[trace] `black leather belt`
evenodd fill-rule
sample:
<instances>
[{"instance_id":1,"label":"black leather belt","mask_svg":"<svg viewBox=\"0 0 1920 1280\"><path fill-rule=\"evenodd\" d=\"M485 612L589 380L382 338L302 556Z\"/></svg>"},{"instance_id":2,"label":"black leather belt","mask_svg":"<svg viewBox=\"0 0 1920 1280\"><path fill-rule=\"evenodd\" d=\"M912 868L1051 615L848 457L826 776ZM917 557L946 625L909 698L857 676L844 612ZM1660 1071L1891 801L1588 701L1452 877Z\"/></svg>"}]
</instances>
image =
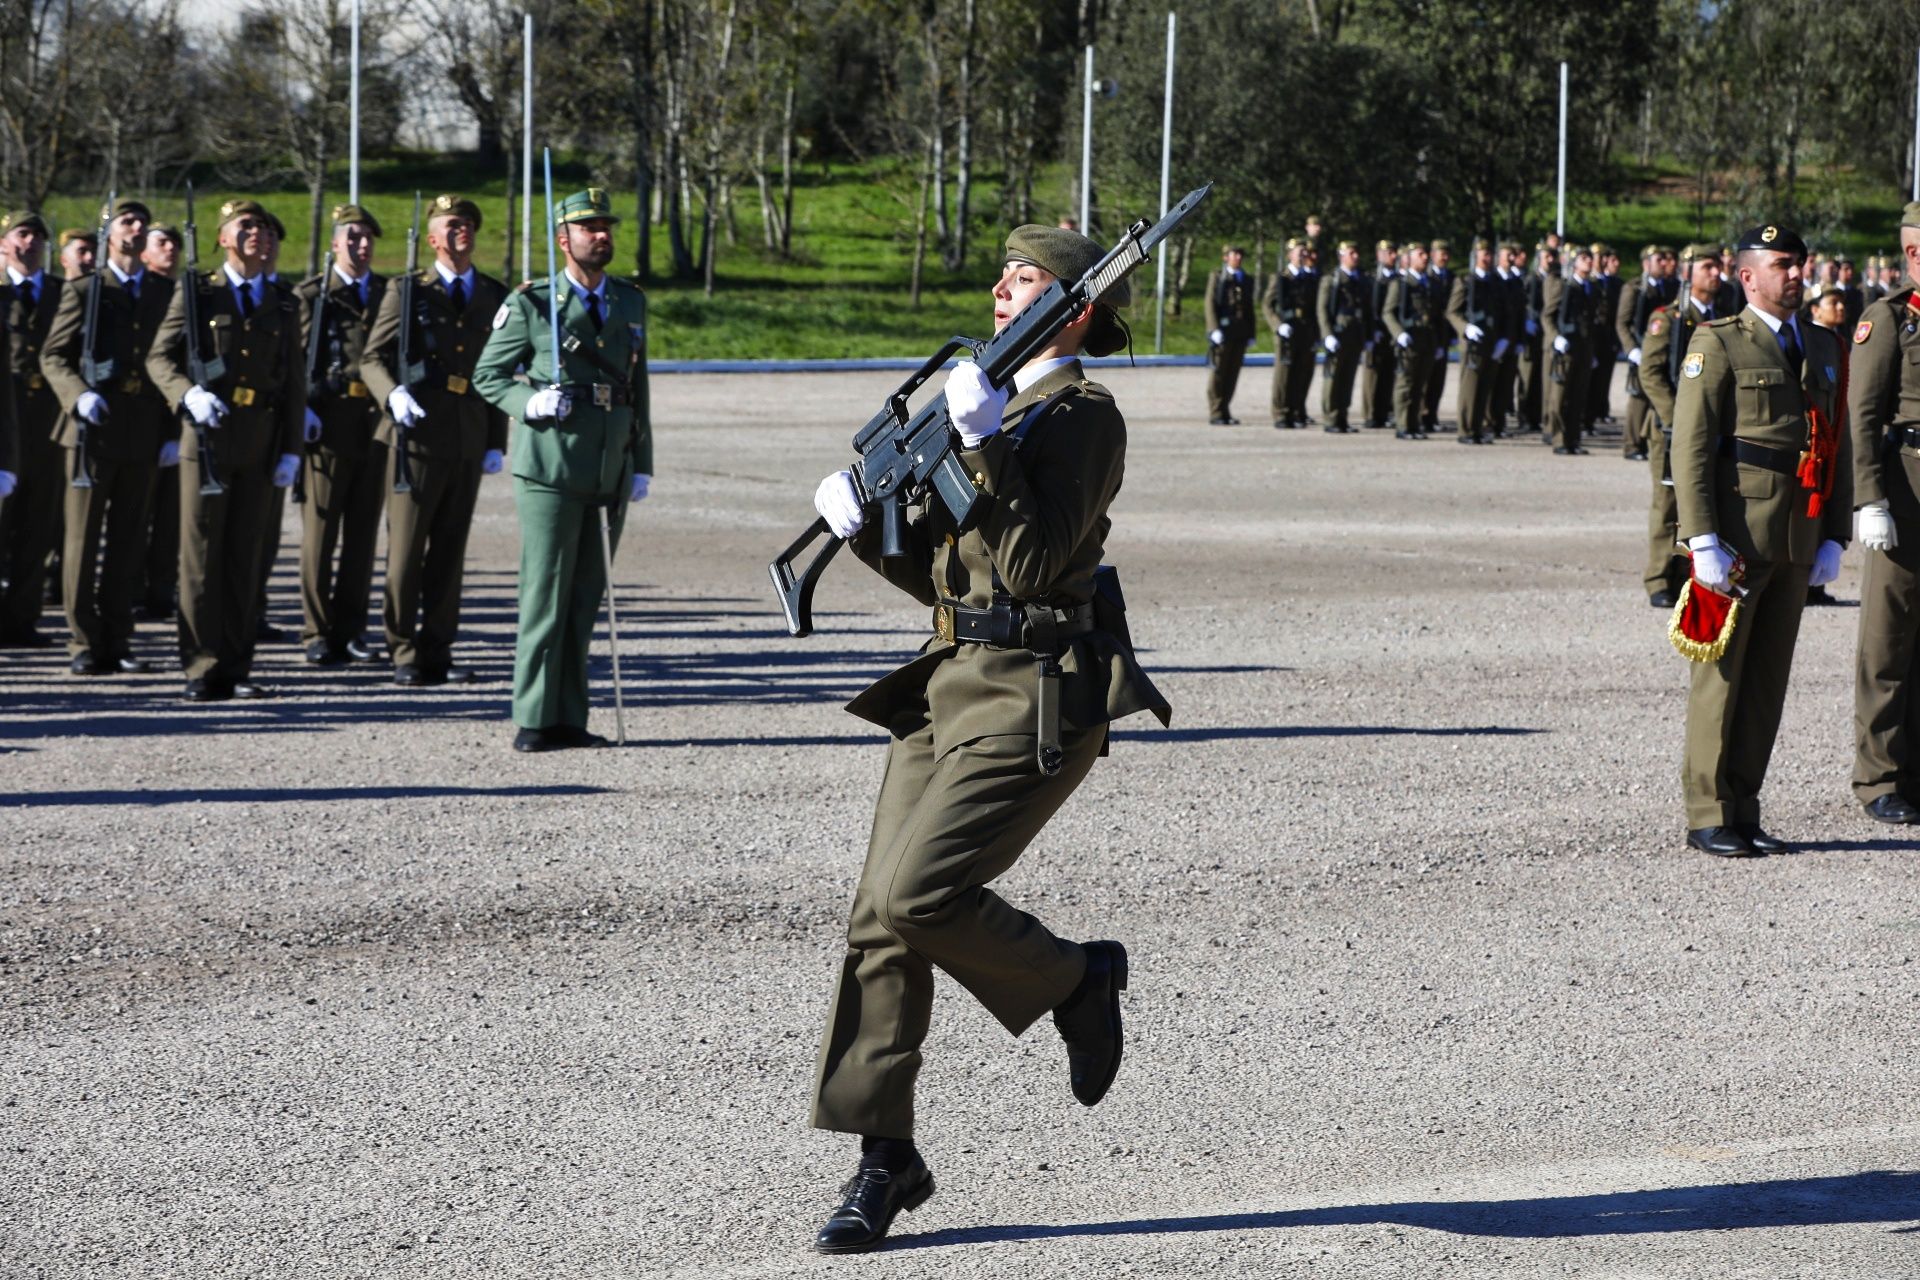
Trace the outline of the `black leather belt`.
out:
<instances>
[{"instance_id":1,"label":"black leather belt","mask_svg":"<svg viewBox=\"0 0 1920 1280\"><path fill-rule=\"evenodd\" d=\"M933 630L937 637L947 642L983 644L998 648L1032 648L1036 628L1025 607L1010 604L981 609L946 603L935 605L933 612ZM1086 603L1069 608L1044 611L1042 626L1046 615L1050 615L1054 637L1060 641L1094 630L1093 605Z\"/></svg>"},{"instance_id":2,"label":"black leather belt","mask_svg":"<svg viewBox=\"0 0 1920 1280\"><path fill-rule=\"evenodd\" d=\"M1758 445L1736 437L1721 437L1718 448L1721 456L1784 475L1795 475L1798 471L1800 458L1798 453Z\"/></svg>"},{"instance_id":3,"label":"black leather belt","mask_svg":"<svg viewBox=\"0 0 1920 1280\"><path fill-rule=\"evenodd\" d=\"M561 389L570 399L583 404L591 404L601 409L632 404L632 397L626 387L604 383L576 383L563 385Z\"/></svg>"}]
</instances>

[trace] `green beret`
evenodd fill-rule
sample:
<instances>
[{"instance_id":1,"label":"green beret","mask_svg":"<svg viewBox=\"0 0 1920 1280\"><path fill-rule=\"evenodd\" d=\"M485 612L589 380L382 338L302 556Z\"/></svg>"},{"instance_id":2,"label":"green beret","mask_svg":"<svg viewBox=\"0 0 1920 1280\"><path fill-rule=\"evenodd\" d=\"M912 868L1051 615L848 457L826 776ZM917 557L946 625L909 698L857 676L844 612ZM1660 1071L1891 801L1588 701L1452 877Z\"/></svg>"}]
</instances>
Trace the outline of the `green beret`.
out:
<instances>
[{"instance_id":1,"label":"green beret","mask_svg":"<svg viewBox=\"0 0 1920 1280\"><path fill-rule=\"evenodd\" d=\"M1920 228L1920 201L1916 201L1906 205L1903 211L1900 226L1905 227L1913 227Z\"/></svg>"},{"instance_id":2,"label":"green beret","mask_svg":"<svg viewBox=\"0 0 1920 1280\"><path fill-rule=\"evenodd\" d=\"M1289 237L1285 244L1286 251L1290 252L1305 245L1306 241L1300 237Z\"/></svg>"},{"instance_id":3,"label":"green beret","mask_svg":"<svg viewBox=\"0 0 1920 1280\"><path fill-rule=\"evenodd\" d=\"M1068 283L1076 283L1107 254L1096 242L1076 231L1036 224L1028 224L1015 228L1006 239L1005 260L1032 264ZM1123 279L1100 300L1111 307L1125 307L1130 302L1130 284Z\"/></svg>"},{"instance_id":4,"label":"green beret","mask_svg":"<svg viewBox=\"0 0 1920 1280\"><path fill-rule=\"evenodd\" d=\"M1399 252L1404 254L1428 248L1424 243L1416 241L1403 243L1400 247Z\"/></svg>"},{"instance_id":5,"label":"green beret","mask_svg":"<svg viewBox=\"0 0 1920 1280\"><path fill-rule=\"evenodd\" d=\"M1661 251L1660 246L1649 243L1641 249L1640 257L1643 261L1647 259L1658 257Z\"/></svg>"},{"instance_id":6,"label":"green beret","mask_svg":"<svg viewBox=\"0 0 1920 1280\"><path fill-rule=\"evenodd\" d=\"M259 202L251 199L234 199L221 204L218 212L217 229L222 229L229 223L243 217L252 216L262 221L271 229L277 222Z\"/></svg>"},{"instance_id":7,"label":"green beret","mask_svg":"<svg viewBox=\"0 0 1920 1280\"><path fill-rule=\"evenodd\" d=\"M1472 243L1472 248L1474 252L1485 251L1491 251L1494 247L1491 241L1485 237L1475 237Z\"/></svg>"},{"instance_id":8,"label":"green beret","mask_svg":"<svg viewBox=\"0 0 1920 1280\"><path fill-rule=\"evenodd\" d=\"M1433 239L1429 246L1431 252L1438 252L1445 251L1450 252L1450 245L1448 241L1444 239Z\"/></svg>"},{"instance_id":9,"label":"green beret","mask_svg":"<svg viewBox=\"0 0 1920 1280\"><path fill-rule=\"evenodd\" d=\"M102 219L108 221L129 214L136 214L144 221L151 222L152 216L148 207L139 200L128 197L117 199L112 205L110 210L104 205L102 209Z\"/></svg>"},{"instance_id":10,"label":"green beret","mask_svg":"<svg viewBox=\"0 0 1920 1280\"><path fill-rule=\"evenodd\" d=\"M1337 252L1346 252L1350 251L1357 252L1359 247L1355 241L1349 239L1339 241L1337 247Z\"/></svg>"},{"instance_id":11,"label":"green beret","mask_svg":"<svg viewBox=\"0 0 1920 1280\"><path fill-rule=\"evenodd\" d=\"M1500 250L1511 253L1517 254L1523 251L1522 246L1519 242L1511 239L1507 239L1500 242L1499 246Z\"/></svg>"},{"instance_id":12,"label":"green beret","mask_svg":"<svg viewBox=\"0 0 1920 1280\"><path fill-rule=\"evenodd\" d=\"M1804 258L1808 251L1806 243L1798 234L1790 229L1770 224L1751 228L1740 236L1737 242L1737 251L1767 251L1791 254Z\"/></svg>"},{"instance_id":13,"label":"green beret","mask_svg":"<svg viewBox=\"0 0 1920 1280\"><path fill-rule=\"evenodd\" d=\"M450 193L443 193L433 198L427 212L428 222L437 217L458 216L470 221L477 232L482 222L481 212L476 203L466 197ZM560 216L559 221L570 220ZM577 197L568 197L569 202ZM567 201L560 206L564 209Z\"/></svg>"},{"instance_id":14,"label":"green beret","mask_svg":"<svg viewBox=\"0 0 1920 1280\"><path fill-rule=\"evenodd\" d=\"M52 235L49 227L40 214L25 210L15 210L0 216L0 234L19 228L28 228L36 230L44 237Z\"/></svg>"},{"instance_id":15,"label":"green beret","mask_svg":"<svg viewBox=\"0 0 1920 1280\"><path fill-rule=\"evenodd\" d=\"M1691 261L1718 260L1723 256L1719 246L1710 242L1696 242L1687 245L1684 251L1684 256Z\"/></svg>"},{"instance_id":16,"label":"green beret","mask_svg":"<svg viewBox=\"0 0 1920 1280\"><path fill-rule=\"evenodd\" d=\"M616 223L621 220L613 213L609 194L605 188L592 187L568 196L557 204L554 217L556 224L563 224L599 220Z\"/></svg>"},{"instance_id":17,"label":"green beret","mask_svg":"<svg viewBox=\"0 0 1920 1280\"><path fill-rule=\"evenodd\" d=\"M1395 242L1387 239L1382 239L1376 242L1376 252L1384 251L1389 252L1398 252L1398 247Z\"/></svg>"},{"instance_id":18,"label":"green beret","mask_svg":"<svg viewBox=\"0 0 1920 1280\"><path fill-rule=\"evenodd\" d=\"M76 242L83 242L90 245L97 245L97 239L95 231L91 229L73 228L66 228L59 233L58 246L62 251L70 244Z\"/></svg>"},{"instance_id":19,"label":"green beret","mask_svg":"<svg viewBox=\"0 0 1920 1280\"><path fill-rule=\"evenodd\" d=\"M1613 252L1612 247L1604 242L1595 241L1589 246L1590 252L1597 258L1611 255Z\"/></svg>"},{"instance_id":20,"label":"green beret","mask_svg":"<svg viewBox=\"0 0 1920 1280\"><path fill-rule=\"evenodd\" d=\"M336 229L343 225L362 224L377 238L383 234L381 227L377 219L362 205L353 203L343 203L334 207L331 216L332 224Z\"/></svg>"}]
</instances>

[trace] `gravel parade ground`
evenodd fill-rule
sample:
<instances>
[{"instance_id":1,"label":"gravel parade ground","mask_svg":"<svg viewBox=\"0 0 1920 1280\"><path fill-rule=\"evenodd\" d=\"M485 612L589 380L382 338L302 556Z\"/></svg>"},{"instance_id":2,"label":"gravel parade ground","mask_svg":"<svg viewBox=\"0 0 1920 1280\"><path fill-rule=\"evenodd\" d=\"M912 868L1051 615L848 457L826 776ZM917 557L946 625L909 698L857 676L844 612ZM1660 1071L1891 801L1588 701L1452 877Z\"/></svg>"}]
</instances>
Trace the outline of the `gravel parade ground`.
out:
<instances>
[{"instance_id":1,"label":"gravel parade ground","mask_svg":"<svg viewBox=\"0 0 1920 1280\"><path fill-rule=\"evenodd\" d=\"M900 374L656 377L657 485L632 516L617 567L627 696L626 749L516 756L508 716L518 532L506 476L485 482L473 538L460 659L481 677L466 687L395 689L385 667L307 668L291 643L261 650L272 702L184 704L168 625L142 624L136 647L167 674L80 681L60 651L0 651L0 1274L9 1277L1276 1277L1896 1278L1920 1276L1920 1063L1913 1051L1920 984L1920 838L1869 822L1850 796L1857 548L1833 591L1846 605L1807 612L1764 817L1795 854L1728 862L1685 851L1679 772L1687 672L1641 588L1649 476L1603 437L1588 458L1555 457L1532 436L1482 449L1269 428L1265 369L1242 379L1239 428L1206 427L1202 369L1102 370L1130 421L1129 469L1107 554L1122 570L1143 662L1176 708L1170 731L1143 715L1119 724L1110 754L1000 887L1067 937L1122 939L1133 956L1124 1068L1100 1108L1079 1107L1049 1021L1013 1041L953 983L942 982L921 1082L919 1137L939 1188L877 1255L828 1259L808 1251L856 1157L853 1140L806 1126L813 1066L883 756L879 733L839 707L920 645L926 612L847 556L827 572L812 638L785 635L764 566L811 518L811 493ZM297 629L292 508L271 613ZM594 729L613 734L611 684L599 683Z\"/></svg>"}]
</instances>

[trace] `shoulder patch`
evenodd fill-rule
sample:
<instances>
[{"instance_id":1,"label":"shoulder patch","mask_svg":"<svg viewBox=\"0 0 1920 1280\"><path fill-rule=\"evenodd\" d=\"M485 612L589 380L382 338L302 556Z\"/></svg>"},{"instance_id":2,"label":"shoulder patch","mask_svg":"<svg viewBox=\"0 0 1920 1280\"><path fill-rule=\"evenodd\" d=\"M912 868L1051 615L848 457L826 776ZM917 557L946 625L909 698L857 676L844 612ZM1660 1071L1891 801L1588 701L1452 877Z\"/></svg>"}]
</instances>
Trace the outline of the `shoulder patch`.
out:
<instances>
[{"instance_id":1,"label":"shoulder patch","mask_svg":"<svg viewBox=\"0 0 1920 1280\"><path fill-rule=\"evenodd\" d=\"M1870 337L1873 327L1873 320L1861 320L1857 326L1853 336L1854 343L1858 344L1866 342Z\"/></svg>"},{"instance_id":2,"label":"shoulder patch","mask_svg":"<svg viewBox=\"0 0 1920 1280\"><path fill-rule=\"evenodd\" d=\"M1694 352L1687 355L1683 364L1682 372L1685 377L1691 379L1700 377L1703 371L1704 359L1702 353Z\"/></svg>"},{"instance_id":3,"label":"shoulder patch","mask_svg":"<svg viewBox=\"0 0 1920 1280\"><path fill-rule=\"evenodd\" d=\"M501 302L491 321L491 328L497 330L502 328L508 321L511 310L511 300Z\"/></svg>"},{"instance_id":4,"label":"shoulder patch","mask_svg":"<svg viewBox=\"0 0 1920 1280\"><path fill-rule=\"evenodd\" d=\"M1663 332L1665 327L1665 310L1661 309L1655 311L1649 320L1646 331L1648 336L1656 336Z\"/></svg>"}]
</instances>

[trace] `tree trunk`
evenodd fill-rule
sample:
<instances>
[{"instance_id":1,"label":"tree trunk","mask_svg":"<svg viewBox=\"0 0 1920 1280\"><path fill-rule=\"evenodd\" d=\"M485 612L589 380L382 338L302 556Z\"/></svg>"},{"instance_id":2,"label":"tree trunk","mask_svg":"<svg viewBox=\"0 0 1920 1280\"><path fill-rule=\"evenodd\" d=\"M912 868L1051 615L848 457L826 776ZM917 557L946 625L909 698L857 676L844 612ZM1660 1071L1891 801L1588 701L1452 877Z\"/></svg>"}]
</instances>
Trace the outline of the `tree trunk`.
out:
<instances>
[{"instance_id":1,"label":"tree trunk","mask_svg":"<svg viewBox=\"0 0 1920 1280\"><path fill-rule=\"evenodd\" d=\"M930 141L921 172L916 205L914 250L912 260L909 304L912 311L920 309L924 265L928 247L927 214L933 166L933 145Z\"/></svg>"},{"instance_id":2,"label":"tree trunk","mask_svg":"<svg viewBox=\"0 0 1920 1280\"><path fill-rule=\"evenodd\" d=\"M792 255L792 222L794 195L794 158L798 61L790 52L784 96L780 150L782 176L779 221L778 253L784 258Z\"/></svg>"},{"instance_id":3,"label":"tree trunk","mask_svg":"<svg viewBox=\"0 0 1920 1280\"><path fill-rule=\"evenodd\" d=\"M946 189L946 90L936 37L936 11L930 9L922 30L922 47L927 73L927 100L926 105L929 135L933 211L938 242L944 250L950 239Z\"/></svg>"},{"instance_id":4,"label":"tree trunk","mask_svg":"<svg viewBox=\"0 0 1920 1280\"><path fill-rule=\"evenodd\" d=\"M950 271L960 271L966 260L970 212L972 153L972 118L973 114L972 71L974 45L977 32L977 0L965 0L962 47L959 62L957 87L955 181L955 205L952 234L943 253L943 265Z\"/></svg>"},{"instance_id":5,"label":"tree trunk","mask_svg":"<svg viewBox=\"0 0 1920 1280\"><path fill-rule=\"evenodd\" d=\"M309 253L306 271L308 277L319 273L323 243L322 226L326 185L327 137L325 113L323 108L318 114L313 165L309 175L310 221Z\"/></svg>"},{"instance_id":6,"label":"tree trunk","mask_svg":"<svg viewBox=\"0 0 1920 1280\"><path fill-rule=\"evenodd\" d=\"M500 279L510 282L524 277L517 264L518 233L519 228L518 207L520 188L519 171L519 147L513 145L507 152L505 239L503 266Z\"/></svg>"}]
</instances>

